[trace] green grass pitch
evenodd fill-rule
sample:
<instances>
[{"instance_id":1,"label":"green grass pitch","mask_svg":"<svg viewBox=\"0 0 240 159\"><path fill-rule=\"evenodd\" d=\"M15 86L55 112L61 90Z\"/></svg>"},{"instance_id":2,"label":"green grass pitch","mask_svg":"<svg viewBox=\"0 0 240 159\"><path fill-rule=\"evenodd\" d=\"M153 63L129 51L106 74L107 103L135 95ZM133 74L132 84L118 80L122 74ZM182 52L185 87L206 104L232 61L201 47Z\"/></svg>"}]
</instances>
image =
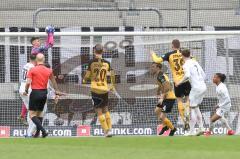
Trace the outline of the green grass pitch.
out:
<instances>
[{"instance_id":1,"label":"green grass pitch","mask_svg":"<svg viewBox=\"0 0 240 159\"><path fill-rule=\"evenodd\" d=\"M235 159L240 158L240 136L232 136L190 137L120 137L106 138L100 137L78 138L57 138L35 139L14 138L6 139L0 139L0 159L159 159L163 158L168 159Z\"/></svg>"}]
</instances>

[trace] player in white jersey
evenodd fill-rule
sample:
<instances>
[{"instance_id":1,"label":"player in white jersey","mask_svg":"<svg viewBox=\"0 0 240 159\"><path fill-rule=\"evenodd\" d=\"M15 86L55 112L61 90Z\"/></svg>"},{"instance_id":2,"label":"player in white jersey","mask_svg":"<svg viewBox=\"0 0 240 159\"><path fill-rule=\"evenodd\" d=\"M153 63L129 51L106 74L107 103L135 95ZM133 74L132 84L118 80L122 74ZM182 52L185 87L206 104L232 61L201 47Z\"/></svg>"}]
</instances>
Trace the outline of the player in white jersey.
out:
<instances>
[{"instance_id":1,"label":"player in white jersey","mask_svg":"<svg viewBox=\"0 0 240 159\"><path fill-rule=\"evenodd\" d=\"M234 135L234 132L229 125L227 120L224 115L228 112L230 111L231 105L231 101L228 90L224 82L226 78L225 74L220 73L216 73L213 78L213 83L217 85L216 90L218 101L218 105L217 105L215 114L211 117L210 122L210 126L209 131L206 132L206 135L211 135L212 133L213 128L214 124L215 121L219 120L225 125L228 130L227 134L230 135Z\"/></svg>"},{"instance_id":2,"label":"player in white jersey","mask_svg":"<svg viewBox=\"0 0 240 159\"><path fill-rule=\"evenodd\" d=\"M27 77L26 79L28 71L36 65L35 61L36 57L35 55L30 55L30 59L29 59L30 61L25 65L24 66L22 70L22 74L23 76L21 82L21 84L19 89L19 93L21 98L27 109L28 109L29 102L29 98L28 96L24 96L23 93L25 92L25 88ZM28 90L31 92L31 89Z\"/></svg>"},{"instance_id":3,"label":"player in white jersey","mask_svg":"<svg viewBox=\"0 0 240 159\"><path fill-rule=\"evenodd\" d=\"M206 76L202 68L196 60L191 59L191 55L190 51L186 49L182 51L182 56L185 62L183 66L184 72L184 76L182 80L178 83L177 82L176 87L185 82L186 82L188 79L191 85L191 89L189 97L190 103L190 131L188 135L196 135L198 136L204 134L204 130L203 123L202 115L200 111L199 106L202 102L206 91L207 89L205 82L205 78ZM198 123L199 127L199 128L196 134L194 133L196 123Z\"/></svg>"},{"instance_id":4,"label":"player in white jersey","mask_svg":"<svg viewBox=\"0 0 240 159\"><path fill-rule=\"evenodd\" d=\"M21 98L23 102L26 107L26 108L28 112L29 104L29 96L24 96L23 94L25 91L26 79L28 78L26 78L28 73L30 69L34 67L36 65L35 58L36 60L36 55L32 55L31 53L29 61L26 65L25 64L22 70L22 78L20 87L19 92ZM29 114L27 114L27 121L28 125L27 136L29 135L32 130L34 126L34 124L29 117ZM31 88L29 88L29 92L31 92Z\"/></svg>"}]
</instances>

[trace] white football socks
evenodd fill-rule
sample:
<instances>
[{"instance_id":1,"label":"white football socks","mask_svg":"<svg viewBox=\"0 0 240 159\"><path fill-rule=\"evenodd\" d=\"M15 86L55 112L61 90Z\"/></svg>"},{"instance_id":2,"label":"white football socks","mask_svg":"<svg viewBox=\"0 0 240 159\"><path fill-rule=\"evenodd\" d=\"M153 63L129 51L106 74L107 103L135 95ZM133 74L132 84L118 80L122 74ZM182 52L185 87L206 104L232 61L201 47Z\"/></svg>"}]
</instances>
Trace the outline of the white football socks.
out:
<instances>
[{"instance_id":1,"label":"white football socks","mask_svg":"<svg viewBox=\"0 0 240 159\"><path fill-rule=\"evenodd\" d=\"M228 123L227 119L225 117L221 117L220 120L226 127L228 130L231 130L231 128Z\"/></svg>"},{"instance_id":2,"label":"white football socks","mask_svg":"<svg viewBox=\"0 0 240 159\"><path fill-rule=\"evenodd\" d=\"M194 109L197 117L197 121L200 129L204 129L203 124L202 114L199 108L200 107L198 107Z\"/></svg>"}]
</instances>

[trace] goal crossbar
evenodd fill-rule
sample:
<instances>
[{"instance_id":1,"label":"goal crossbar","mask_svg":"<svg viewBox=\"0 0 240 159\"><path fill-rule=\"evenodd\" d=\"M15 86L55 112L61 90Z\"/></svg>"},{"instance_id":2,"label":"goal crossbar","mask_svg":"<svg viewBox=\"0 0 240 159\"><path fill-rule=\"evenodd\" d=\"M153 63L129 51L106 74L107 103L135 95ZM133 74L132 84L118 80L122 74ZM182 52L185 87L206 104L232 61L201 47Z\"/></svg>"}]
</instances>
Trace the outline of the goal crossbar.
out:
<instances>
[{"instance_id":1,"label":"goal crossbar","mask_svg":"<svg viewBox=\"0 0 240 159\"><path fill-rule=\"evenodd\" d=\"M218 35L222 36L227 35L233 36L240 35L240 31L153 31L145 32L147 31L142 32L139 31L135 32L55 32L54 35L57 36L187 36L202 35L206 36L211 35ZM44 32L0 32L0 36L44 36L47 34Z\"/></svg>"}]
</instances>

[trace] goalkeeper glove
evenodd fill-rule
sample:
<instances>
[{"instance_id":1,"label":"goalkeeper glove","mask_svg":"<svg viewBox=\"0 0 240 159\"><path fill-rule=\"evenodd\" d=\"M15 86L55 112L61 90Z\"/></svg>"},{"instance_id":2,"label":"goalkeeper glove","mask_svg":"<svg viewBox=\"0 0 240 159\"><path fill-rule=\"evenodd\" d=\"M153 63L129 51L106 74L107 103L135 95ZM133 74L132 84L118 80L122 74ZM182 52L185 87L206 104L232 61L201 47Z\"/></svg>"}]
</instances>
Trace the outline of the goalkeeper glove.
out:
<instances>
[{"instance_id":1,"label":"goalkeeper glove","mask_svg":"<svg viewBox=\"0 0 240 159\"><path fill-rule=\"evenodd\" d=\"M45 29L46 33L50 34L48 33L54 33L55 32L55 28L54 27L50 25L51 26L47 26Z\"/></svg>"}]
</instances>

